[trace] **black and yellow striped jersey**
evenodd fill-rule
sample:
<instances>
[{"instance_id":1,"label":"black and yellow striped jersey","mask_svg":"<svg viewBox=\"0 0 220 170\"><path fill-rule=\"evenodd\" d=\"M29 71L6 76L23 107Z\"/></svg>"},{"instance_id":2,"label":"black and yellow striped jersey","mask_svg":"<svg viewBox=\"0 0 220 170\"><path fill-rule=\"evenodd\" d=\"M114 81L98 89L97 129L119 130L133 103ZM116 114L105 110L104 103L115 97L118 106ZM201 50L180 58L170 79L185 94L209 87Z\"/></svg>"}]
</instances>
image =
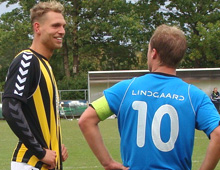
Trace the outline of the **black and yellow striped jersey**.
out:
<instances>
[{"instance_id":1,"label":"black and yellow striped jersey","mask_svg":"<svg viewBox=\"0 0 220 170\"><path fill-rule=\"evenodd\" d=\"M45 154L44 148L50 149L56 151L57 156L56 160L57 162L57 166L56 170L62 170L61 151L61 137L59 111L58 113L59 99L58 92L55 79L50 65L47 59L34 51L30 49L22 51L15 57L10 66L8 72L5 85L3 97L3 101L9 99L17 100L21 102L21 108L22 116L19 116L19 108L16 102L15 103L11 100L7 106L11 109L3 115L9 114L11 120L7 121L11 128L18 137L19 141L13 154L12 161L23 162L31 165L42 170L47 170L46 166L39 160L43 158Z\"/></svg>"}]
</instances>

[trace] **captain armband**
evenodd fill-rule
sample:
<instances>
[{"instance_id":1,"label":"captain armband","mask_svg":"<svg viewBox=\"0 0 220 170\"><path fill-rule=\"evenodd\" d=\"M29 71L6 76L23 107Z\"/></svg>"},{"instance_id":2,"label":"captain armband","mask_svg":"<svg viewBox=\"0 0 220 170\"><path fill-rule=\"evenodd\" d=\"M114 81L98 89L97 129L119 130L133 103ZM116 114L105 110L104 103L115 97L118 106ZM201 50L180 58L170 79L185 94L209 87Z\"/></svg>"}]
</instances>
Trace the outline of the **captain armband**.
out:
<instances>
[{"instance_id":1,"label":"captain armband","mask_svg":"<svg viewBox=\"0 0 220 170\"><path fill-rule=\"evenodd\" d=\"M112 115L114 114L111 110L105 97L106 96L104 96L100 98L91 103L92 106L95 110L100 120L102 121L106 119Z\"/></svg>"}]
</instances>

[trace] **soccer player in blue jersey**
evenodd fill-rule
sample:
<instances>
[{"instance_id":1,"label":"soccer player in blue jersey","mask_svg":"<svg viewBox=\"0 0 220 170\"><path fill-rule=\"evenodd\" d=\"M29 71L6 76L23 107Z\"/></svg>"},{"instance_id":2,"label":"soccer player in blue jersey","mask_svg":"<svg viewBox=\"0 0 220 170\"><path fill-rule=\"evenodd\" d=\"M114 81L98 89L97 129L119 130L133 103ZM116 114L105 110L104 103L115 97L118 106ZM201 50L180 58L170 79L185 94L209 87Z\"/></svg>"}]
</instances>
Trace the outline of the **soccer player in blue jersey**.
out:
<instances>
[{"instance_id":1,"label":"soccer player in blue jersey","mask_svg":"<svg viewBox=\"0 0 220 170\"><path fill-rule=\"evenodd\" d=\"M161 169L178 170L190 170L192 166L192 156L194 141L195 129L202 130L206 134L210 141L205 158L201 166L200 170L211 170L215 168L220 158L220 116L211 101L208 95L198 88L185 82L176 76L176 68L184 56L187 46L186 39L183 32L178 28L174 26L161 25L155 31L150 40L147 57L148 57L148 66L150 73L140 77L122 81L104 91L104 96L93 102L89 106L82 115L79 121L79 125L84 136L95 155L106 170L117 169L144 170L157 170ZM111 157L104 144L97 124L113 114L117 115L118 120L118 124L121 140L121 156L123 165L114 161Z\"/></svg>"}]
</instances>

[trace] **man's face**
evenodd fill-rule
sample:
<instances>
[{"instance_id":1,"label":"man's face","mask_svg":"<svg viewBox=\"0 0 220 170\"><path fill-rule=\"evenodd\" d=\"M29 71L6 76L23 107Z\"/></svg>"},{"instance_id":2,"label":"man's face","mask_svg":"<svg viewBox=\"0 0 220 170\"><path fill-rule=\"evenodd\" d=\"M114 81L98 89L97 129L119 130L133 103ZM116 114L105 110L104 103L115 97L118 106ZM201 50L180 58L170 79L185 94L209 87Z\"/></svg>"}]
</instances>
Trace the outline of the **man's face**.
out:
<instances>
[{"instance_id":1,"label":"man's face","mask_svg":"<svg viewBox=\"0 0 220 170\"><path fill-rule=\"evenodd\" d=\"M50 11L51 12L46 13L45 15L40 22L40 40L42 45L43 45L50 50L58 49L62 47L62 44L63 38L65 34L65 29L64 29L66 24L65 20L62 14Z\"/></svg>"}]
</instances>

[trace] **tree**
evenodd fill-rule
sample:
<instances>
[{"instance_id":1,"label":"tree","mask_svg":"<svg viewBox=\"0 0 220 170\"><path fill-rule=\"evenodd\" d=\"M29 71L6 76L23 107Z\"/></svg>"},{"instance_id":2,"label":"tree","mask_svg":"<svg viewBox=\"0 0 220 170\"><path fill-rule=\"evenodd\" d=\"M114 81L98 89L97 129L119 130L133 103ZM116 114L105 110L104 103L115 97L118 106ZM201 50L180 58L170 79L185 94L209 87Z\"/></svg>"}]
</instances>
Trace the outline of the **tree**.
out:
<instances>
[{"instance_id":1,"label":"tree","mask_svg":"<svg viewBox=\"0 0 220 170\"><path fill-rule=\"evenodd\" d=\"M137 3L129 3L125 0L79 0L67 1L61 0L59 1L65 5L65 17L67 21L66 34L64 39L63 48L55 52L50 62L53 68L57 80L63 80L68 81L72 77L76 78L83 73L87 73L88 70L111 70L134 69L143 68L142 66L138 67L140 61L144 67L146 63L146 53L148 40L153 29L162 22L162 15L158 10L163 1L152 2L149 0L138 1ZM0 41L5 43L0 50L1 56L7 59L7 67L15 54L24 48L27 48L30 44L33 37L30 24L29 13L30 8L38 1L34 0L28 1L24 0L19 1L20 8L16 9L9 13L5 14L1 17L0 29L5 33L0 35ZM12 4L17 3L17 1L11 0L1 0L0 2L8 2L8 4ZM62 81L59 81L58 85L61 85ZM74 68L71 73L70 68Z\"/></svg>"},{"instance_id":2,"label":"tree","mask_svg":"<svg viewBox=\"0 0 220 170\"><path fill-rule=\"evenodd\" d=\"M63 44L63 48L55 51L51 61L50 61L58 81L58 87L68 88L61 83L72 84L71 79L78 79L85 83L86 76L81 76L88 72L88 70L112 70L135 69L146 68L146 64L147 44L151 35L153 30L164 21L163 17L163 13L159 10L161 5L164 5L164 1L160 0L156 1L146 0L138 1L135 3L128 2L125 0L74 0L70 1L64 0L59 0L65 7L65 18L67 22L66 33ZM29 10L38 0L32 0L28 1L24 0L19 1L20 8L16 9L11 12L1 16L0 28L4 34L0 33L0 42L6 42L0 49L0 53L5 55L4 58L6 57L8 66L14 55L22 49L26 48L30 45L33 36L32 34L29 16ZM78 88L86 87L88 86L85 84L78 83ZM7 3L10 4L17 3L17 1L11 0ZM6 2L6 0L0 0L0 2ZM17 30L15 32L15 25Z\"/></svg>"},{"instance_id":3,"label":"tree","mask_svg":"<svg viewBox=\"0 0 220 170\"><path fill-rule=\"evenodd\" d=\"M166 14L169 18L170 23L179 25L186 33L188 41L188 49L186 57L182 64L182 67L186 67L191 68L195 67L199 68L204 67L219 67L220 61L219 57L220 53L220 42L219 38L219 26L220 14L219 16L220 8L220 4L218 0L212 0L208 1L204 0L174 0L176 1L171 0L167 7L168 10Z\"/></svg>"},{"instance_id":4,"label":"tree","mask_svg":"<svg viewBox=\"0 0 220 170\"><path fill-rule=\"evenodd\" d=\"M86 67L86 60L87 62L87 66L96 66L96 70L108 70L131 69L138 69L139 58L137 58L137 52L141 58L146 56L147 44L153 29L158 25L163 22L163 17L159 10L161 4L164 4L164 1L151 2L150 0L140 1L136 3L129 3L125 0L93 0L87 1L81 1L81 5L77 21L78 29L77 33L78 41L78 51L80 63L83 63ZM99 62L95 64L89 63L92 61ZM88 67L89 70L94 69Z\"/></svg>"},{"instance_id":5,"label":"tree","mask_svg":"<svg viewBox=\"0 0 220 170\"><path fill-rule=\"evenodd\" d=\"M6 13L1 15L0 22L0 62L1 60L0 66L0 70L1 74L0 76L0 80L2 83L5 79L8 68L13 58L21 49L25 48L29 45L31 41L32 33L29 20L29 14L25 11L19 8L16 9L15 8L12 12ZM8 1L8 4L12 4L16 2L11 0L12 1ZM30 4L33 1L29 1ZM0 2L4 2L5 1L0 1ZM0 89L2 88L1 86Z\"/></svg>"}]
</instances>

